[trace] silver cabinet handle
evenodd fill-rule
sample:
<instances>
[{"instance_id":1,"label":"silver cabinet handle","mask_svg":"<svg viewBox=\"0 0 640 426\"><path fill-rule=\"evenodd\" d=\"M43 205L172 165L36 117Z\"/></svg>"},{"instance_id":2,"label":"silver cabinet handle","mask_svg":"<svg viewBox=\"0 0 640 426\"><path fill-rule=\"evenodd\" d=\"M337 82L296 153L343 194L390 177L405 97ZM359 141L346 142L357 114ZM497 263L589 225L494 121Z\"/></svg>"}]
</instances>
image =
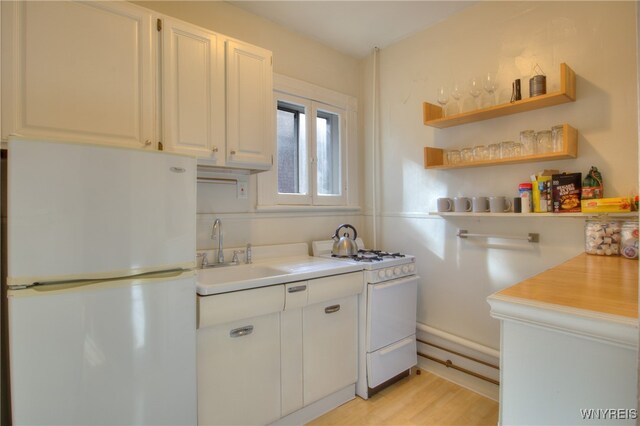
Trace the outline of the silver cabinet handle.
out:
<instances>
[{"instance_id":1,"label":"silver cabinet handle","mask_svg":"<svg viewBox=\"0 0 640 426\"><path fill-rule=\"evenodd\" d=\"M299 285L297 286L296 286L288 288L288 293L293 293L303 291L305 291L307 287L306 285Z\"/></svg>"},{"instance_id":2,"label":"silver cabinet handle","mask_svg":"<svg viewBox=\"0 0 640 426\"><path fill-rule=\"evenodd\" d=\"M218 152L218 147L213 147L212 150L213 153Z\"/></svg>"},{"instance_id":3,"label":"silver cabinet handle","mask_svg":"<svg viewBox=\"0 0 640 426\"><path fill-rule=\"evenodd\" d=\"M234 329L230 331L230 337L234 338L236 337L240 337L248 335L252 333L254 328L251 324L248 326L242 327Z\"/></svg>"},{"instance_id":4,"label":"silver cabinet handle","mask_svg":"<svg viewBox=\"0 0 640 426\"><path fill-rule=\"evenodd\" d=\"M325 313L328 314L334 313L339 311L340 309L340 305L338 304L336 305L332 305L325 308Z\"/></svg>"},{"instance_id":5,"label":"silver cabinet handle","mask_svg":"<svg viewBox=\"0 0 640 426\"><path fill-rule=\"evenodd\" d=\"M144 145L147 146L151 145L151 141L147 139L146 141L145 139Z\"/></svg>"}]
</instances>

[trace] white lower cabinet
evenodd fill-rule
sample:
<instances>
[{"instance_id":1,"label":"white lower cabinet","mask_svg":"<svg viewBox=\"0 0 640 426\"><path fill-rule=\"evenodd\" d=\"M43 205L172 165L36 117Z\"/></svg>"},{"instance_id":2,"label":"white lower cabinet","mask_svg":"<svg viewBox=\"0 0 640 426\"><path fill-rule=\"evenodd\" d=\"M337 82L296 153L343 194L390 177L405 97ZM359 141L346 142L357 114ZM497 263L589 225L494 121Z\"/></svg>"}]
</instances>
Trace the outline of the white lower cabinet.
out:
<instances>
[{"instance_id":1,"label":"white lower cabinet","mask_svg":"<svg viewBox=\"0 0 640 426\"><path fill-rule=\"evenodd\" d=\"M197 365L198 383L198 425L254 425L271 423L289 415L294 416L282 420L286 423L298 423L307 421L319 414L309 416L305 411L311 405L354 384L357 378L357 296L363 289L362 271L306 281L203 297L198 297ZM345 403L348 398L329 408ZM351 399L355 396L355 387Z\"/></svg>"},{"instance_id":2,"label":"white lower cabinet","mask_svg":"<svg viewBox=\"0 0 640 426\"><path fill-rule=\"evenodd\" d=\"M345 298L335 299L305 307L302 314L303 330L303 358L304 404L307 405L343 388L357 380L357 296L350 296Z\"/></svg>"},{"instance_id":3,"label":"white lower cabinet","mask_svg":"<svg viewBox=\"0 0 640 426\"><path fill-rule=\"evenodd\" d=\"M271 423L281 417L280 360L280 317L284 302L283 285L199 298L199 328L197 332L198 425L254 425ZM249 318L237 318L249 315L252 311L257 315Z\"/></svg>"}]
</instances>

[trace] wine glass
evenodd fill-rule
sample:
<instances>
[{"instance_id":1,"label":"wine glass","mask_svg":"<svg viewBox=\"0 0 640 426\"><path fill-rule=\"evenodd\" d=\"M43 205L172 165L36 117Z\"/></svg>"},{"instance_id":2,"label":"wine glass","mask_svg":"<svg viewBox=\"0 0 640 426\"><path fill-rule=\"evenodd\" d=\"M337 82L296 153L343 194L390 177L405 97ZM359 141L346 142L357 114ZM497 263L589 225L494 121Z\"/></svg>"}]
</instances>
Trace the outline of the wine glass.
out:
<instances>
[{"instance_id":1,"label":"wine glass","mask_svg":"<svg viewBox=\"0 0 640 426\"><path fill-rule=\"evenodd\" d=\"M496 91L497 87L496 77L494 73L489 72L486 76L483 83L484 90L489 94L490 100L490 105L494 105L495 103L495 99L494 92Z\"/></svg>"},{"instance_id":2,"label":"wine glass","mask_svg":"<svg viewBox=\"0 0 640 426\"><path fill-rule=\"evenodd\" d=\"M445 107L449 100L449 95L445 87L443 86L442 86L438 88L437 95L437 101L442 107L443 118L446 114L445 111L446 111Z\"/></svg>"},{"instance_id":3,"label":"wine glass","mask_svg":"<svg viewBox=\"0 0 640 426\"><path fill-rule=\"evenodd\" d=\"M476 78L472 77L470 80L469 85L469 94L474 98L474 102L476 106L477 109L478 106L477 99L481 94L481 89L480 84Z\"/></svg>"},{"instance_id":4,"label":"wine glass","mask_svg":"<svg viewBox=\"0 0 640 426\"><path fill-rule=\"evenodd\" d=\"M459 84L456 82L453 87L452 92L451 90L451 95L456 101L457 108L459 113L463 112L462 111L460 104L460 100L462 99L463 94Z\"/></svg>"}]
</instances>

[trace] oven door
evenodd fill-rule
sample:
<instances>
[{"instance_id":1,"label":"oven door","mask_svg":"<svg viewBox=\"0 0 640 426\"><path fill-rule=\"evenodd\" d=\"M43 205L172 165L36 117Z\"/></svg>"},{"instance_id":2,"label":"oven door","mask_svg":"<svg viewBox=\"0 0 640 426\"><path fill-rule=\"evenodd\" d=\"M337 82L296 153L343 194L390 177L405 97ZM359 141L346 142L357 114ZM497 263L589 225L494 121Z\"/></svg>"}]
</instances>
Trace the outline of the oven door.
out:
<instances>
[{"instance_id":1,"label":"oven door","mask_svg":"<svg viewBox=\"0 0 640 426\"><path fill-rule=\"evenodd\" d=\"M366 342L367 352L372 352L415 334L416 328L417 284L420 277L413 275L409 277L401 278L367 286L368 295L367 318L367 329Z\"/></svg>"}]
</instances>

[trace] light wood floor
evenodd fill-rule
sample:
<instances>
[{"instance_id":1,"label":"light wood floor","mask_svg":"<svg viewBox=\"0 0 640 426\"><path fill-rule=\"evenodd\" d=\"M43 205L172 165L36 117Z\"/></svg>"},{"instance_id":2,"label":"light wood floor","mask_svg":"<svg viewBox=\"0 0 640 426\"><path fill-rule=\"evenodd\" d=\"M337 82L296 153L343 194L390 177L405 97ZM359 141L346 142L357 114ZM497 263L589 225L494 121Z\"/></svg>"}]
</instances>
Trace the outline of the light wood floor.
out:
<instances>
[{"instance_id":1,"label":"light wood floor","mask_svg":"<svg viewBox=\"0 0 640 426\"><path fill-rule=\"evenodd\" d=\"M423 370L420 375L414 374L387 388L366 401L358 397L309 423L310 426L329 425L488 425L496 426L498 419L498 403Z\"/></svg>"}]
</instances>

